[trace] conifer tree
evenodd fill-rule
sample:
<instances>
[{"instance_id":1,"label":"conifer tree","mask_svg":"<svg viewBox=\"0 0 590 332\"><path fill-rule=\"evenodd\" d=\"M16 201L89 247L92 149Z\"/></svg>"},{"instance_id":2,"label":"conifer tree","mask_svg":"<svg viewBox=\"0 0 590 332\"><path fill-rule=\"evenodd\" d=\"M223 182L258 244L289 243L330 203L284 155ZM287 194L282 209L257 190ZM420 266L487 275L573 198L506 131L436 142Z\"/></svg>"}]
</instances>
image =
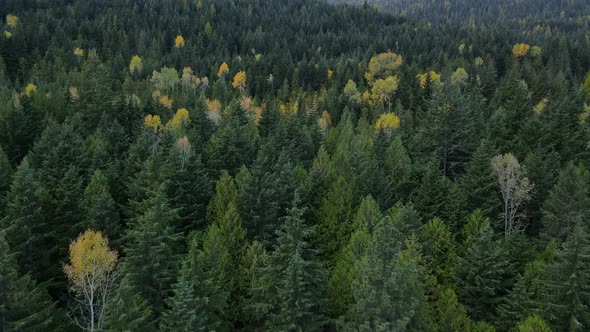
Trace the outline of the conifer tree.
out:
<instances>
[{"instance_id":1,"label":"conifer tree","mask_svg":"<svg viewBox=\"0 0 590 332\"><path fill-rule=\"evenodd\" d=\"M59 329L63 319L62 314L56 310L55 304L47 293L43 285L37 284L34 279L28 274L22 274L17 264L14 256L14 252L8 245L5 231L0 231L0 330L5 331L43 331L55 329Z\"/></svg>"},{"instance_id":2,"label":"conifer tree","mask_svg":"<svg viewBox=\"0 0 590 332\"><path fill-rule=\"evenodd\" d=\"M93 175L88 185L85 190L82 204L85 214L85 223L87 228L104 232L108 238L115 241L120 238L121 227L119 214L114 201L110 193L109 187L107 179L100 170L96 170Z\"/></svg>"},{"instance_id":3,"label":"conifer tree","mask_svg":"<svg viewBox=\"0 0 590 332\"><path fill-rule=\"evenodd\" d=\"M274 250L270 256L268 265L260 270L260 288L253 291L259 292L264 303L255 305L266 313L265 329L276 331L292 330L309 331L319 331L325 323L323 312L324 292L323 281L326 276L326 272L321 262L316 258L317 252L308 242L314 231L314 227L308 226L302 218L305 211L300 205L299 197L297 193L281 227L277 232L278 237Z\"/></svg>"},{"instance_id":4,"label":"conifer tree","mask_svg":"<svg viewBox=\"0 0 590 332\"><path fill-rule=\"evenodd\" d=\"M587 170L581 166L577 167L570 163L560 173L558 181L550 192L547 199L543 205L543 227L541 235L546 244L552 239L562 242L566 240L568 236L572 231L577 222L582 221L586 226L590 225L590 216L587 214L590 209L590 199L588 196L589 191L587 179Z\"/></svg>"},{"instance_id":5,"label":"conifer tree","mask_svg":"<svg viewBox=\"0 0 590 332\"><path fill-rule=\"evenodd\" d=\"M157 320L164 307L164 299L169 296L178 270L179 237L175 232L173 227L177 217L176 211L170 208L164 190L164 186L162 185L154 191L150 192L149 196L143 204L147 207L144 213L138 217L131 220L125 239L126 244L123 273L129 275L132 287L150 304Z\"/></svg>"}]
</instances>

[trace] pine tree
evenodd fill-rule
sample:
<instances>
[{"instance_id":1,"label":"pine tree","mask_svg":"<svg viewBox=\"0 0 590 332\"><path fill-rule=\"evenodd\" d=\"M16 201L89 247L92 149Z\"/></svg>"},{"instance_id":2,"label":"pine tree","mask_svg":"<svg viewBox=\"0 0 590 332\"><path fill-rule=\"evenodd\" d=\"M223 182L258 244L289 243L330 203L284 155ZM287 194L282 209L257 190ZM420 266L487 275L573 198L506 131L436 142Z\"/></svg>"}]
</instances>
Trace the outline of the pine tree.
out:
<instances>
[{"instance_id":1,"label":"pine tree","mask_svg":"<svg viewBox=\"0 0 590 332\"><path fill-rule=\"evenodd\" d=\"M386 178L391 184L394 195L392 199L393 202L404 201L409 197L412 191L415 180L415 175L411 159L403 144L400 136L398 134L392 141L385 151L383 166Z\"/></svg>"},{"instance_id":2,"label":"pine tree","mask_svg":"<svg viewBox=\"0 0 590 332\"><path fill-rule=\"evenodd\" d=\"M265 329L273 331L293 330L298 331L319 331L325 323L323 312L324 293L323 281L326 276L326 272L321 262L316 259L317 252L308 241L314 232L314 228L306 225L305 221L302 219L305 209L300 207L299 195L296 194L287 216L277 233L277 241L269 260L269 264L260 270L260 288L252 290L260 295L265 304L255 304L259 308L266 311L267 319L265 325Z\"/></svg>"},{"instance_id":3,"label":"pine tree","mask_svg":"<svg viewBox=\"0 0 590 332\"><path fill-rule=\"evenodd\" d=\"M173 225L177 219L176 211L170 208L164 192L164 186L162 185L155 191L150 193L143 205L147 206L145 212L138 217L131 220L125 239L126 245L124 250L125 254L123 273L130 275L130 283L139 294L152 306L157 319L164 308L164 299L170 295L172 286L178 269L179 237L174 231Z\"/></svg>"},{"instance_id":4,"label":"pine tree","mask_svg":"<svg viewBox=\"0 0 590 332\"><path fill-rule=\"evenodd\" d=\"M469 224L465 226L475 230L480 230L465 240L469 243L464 254L460 257L457 272L458 295L461 302L465 304L472 318L477 320L494 321L496 316L496 308L500 299L507 291L511 284L511 279L509 261L500 245L493 238L493 232L488 221L481 226L473 226ZM477 222L475 218L469 222Z\"/></svg>"},{"instance_id":5,"label":"pine tree","mask_svg":"<svg viewBox=\"0 0 590 332\"><path fill-rule=\"evenodd\" d=\"M82 203L86 217L85 218L85 228L90 228L104 232L108 238L116 242L120 237L121 228L119 214L114 201L110 193L109 187L107 179L100 170L96 170L93 175L88 186L86 187Z\"/></svg>"},{"instance_id":6,"label":"pine tree","mask_svg":"<svg viewBox=\"0 0 590 332\"><path fill-rule=\"evenodd\" d=\"M62 314L56 310L55 305L46 291L43 286L37 284L29 274L21 274L13 253L6 240L6 233L0 230L0 330L5 331L43 331L59 329L63 319Z\"/></svg>"},{"instance_id":7,"label":"pine tree","mask_svg":"<svg viewBox=\"0 0 590 332\"><path fill-rule=\"evenodd\" d=\"M412 201L415 205L416 208L426 220L429 220L438 217L445 219L444 211L446 206L448 206L448 199L451 188L451 184L448 178L441 176L440 171L436 162L432 161L428 164L426 172L422 178L419 186L412 197Z\"/></svg>"},{"instance_id":8,"label":"pine tree","mask_svg":"<svg viewBox=\"0 0 590 332\"><path fill-rule=\"evenodd\" d=\"M357 264L358 279L353 281L353 289L354 301L349 312L350 322L346 323L348 329L366 331L405 331L418 311L421 304L425 300L418 279L418 270L416 262L411 256L407 257L401 253L395 232L394 225L389 218L384 218L375 228L372 239L365 254Z\"/></svg>"},{"instance_id":9,"label":"pine tree","mask_svg":"<svg viewBox=\"0 0 590 332\"><path fill-rule=\"evenodd\" d=\"M208 249L204 248L198 236L193 235L189 242L189 252L184 260L182 269L172 297L167 300L169 308L164 314L161 327L166 331L196 331L229 330L229 322L224 317L226 316L225 309L229 293L223 290L220 284L224 283L216 278L216 271L211 269L211 265L203 261L208 259L210 263L212 258L204 255Z\"/></svg>"},{"instance_id":10,"label":"pine tree","mask_svg":"<svg viewBox=\"0 0 590 332\"><path fill-rule=\"evenodd\" d=\"M21 163L14 175L8 198L6 216L1 221L1 227L6 233L6 241L16 254L16 260L22 270L30 272L35 278L39 278L50 264L48 252L49 248L46 241L48 235L44 233L45 215L44 210L46 195L45 191L37 179L37 174L26 157Z\"/></svg>"},{"instance_id":11,"label":"pine tree","mask_svg":"<svg viewBox=\"0 0 590 332\"><path fill-rule=\"evenodd\" d=\"M176 228L178 232L185 234L193 230L200 230L204 229L206 222L207 204L211 196L211 184L204 166L199 155L195 155L192 148L184 167L181 167L180 158L177 148L171 154L171 166L172 170L170 185L171 205L178 209L179 219Z\"/></svg>"},{"instance_id":12,"label":"pine tree","mask_svg":"<svg viewBox=\"0 0 590 332\"><path fill-rule=\"evenodd\" d=\"M5 215L6 209L8 199L7 194L10 188L12 181L13 170L3 148L0 145L0 219Z\"/></svg>"},{"instance_id":13,"label":"pine tree","mask_svg":"<svg viewBox=\"0 0 590 332\"><path fill-rule=\"evenodd\" d=\"M469 213L479 208L485 217L495 218L501 210L501 204L500 199L496 190L496 181L493 175L491 165L491 160L495 154L487 140L483 140L473 154L466 168L466 173L459 181L459 186L463 200L463 207L464 217Z\"/></svg>"},{"instance_id":14,"label":"pine tree","mask_svg":"<svg viewBox=\"0 0 590 332\"><path fill-rule=\"evenodd\" d=\"M560 172L559 179L551 191L543 206L543 228L541 236L546 243L553 239L563 243L571 232L573 228L578 221L582 221L586 226L590 225L588 213L590 206L590 199L588 196L589 191L587 179L587 171L582 166L576 167L571 163Z\"/></svg>"},{"instance_id":15,"label":"pine tree","mask_svg":"<svg viewBox=\"0 0 590 332\"><path fill-rule=\"evenodd\" d=\"M421 251L423 255L422 261L425 266L436 278L439 285L450 286L455 276L456 256L455 250L456 245L449 228L441 219L435 218L427 223L420 231L419 238L422 245Z\"/></svg>"},{"instance_id":16,"label":"pine tree","mask_svg":"<svg viewBox=\"0 0 590 332\"><path fill-rule=\"evenodd\" d=\"M317 219L318 225L317 236L315 239L316 246L319 248L321 257L329 266L333 266L335 258L338 252L349 240L352 229L352 214L353 186L343 177L339 175L332 187L323 199L319 209Z\"/></svg>"},{"instance_id":17,"label":"pine tree","mask_svg":"<svg viewBox=\"0 0 590 332\"><path fill-rule=\"evenodd\" d=\"M573 331L584 331L590 324L590 238L586 224L579 220L571 229L568 237L562 248L557 254L555 262L549 266L543 279L543 285L545 294L543 302L545 306L544 315L556 330Z\"/></svg>"},{"instance_id":18,"label":"pine tree","mask_svg":"<svg viewBox=\"0 0 590 332\"><path fill-rule=\"evenodd\" d=\"M105 321L105 327L110 330L115 331L143 331L147 332L156 331L155 326L152 307L144 298L140 293L139 289L133 285L130 274L126 274L120 281L118 286L114 291L109 303L107 314Z\"/></svg>"}]
</instances>

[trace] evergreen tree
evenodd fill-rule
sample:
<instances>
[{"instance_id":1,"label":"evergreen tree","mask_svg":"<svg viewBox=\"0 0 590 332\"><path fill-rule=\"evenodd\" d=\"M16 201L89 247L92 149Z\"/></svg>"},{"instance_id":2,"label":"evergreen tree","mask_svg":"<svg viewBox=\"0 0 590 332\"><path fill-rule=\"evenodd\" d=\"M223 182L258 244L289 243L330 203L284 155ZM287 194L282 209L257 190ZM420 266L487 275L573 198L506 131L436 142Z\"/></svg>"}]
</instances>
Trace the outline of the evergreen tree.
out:
<instances>
[{"instance_id":1,"label":"evergreen tree","mask_svg":"<svg viewBox=\"0 0 590 332\"><path fill-rule=\"evenodd\" d=\"M484 216L494 218L498 215L501 209L501 204L500 199L496 190L496 181L493 175L491 165L491 160L495 154L487 140L483 140L473 154L466 168L466 173L459 181L459 186L463 200L463 205L464 217L473 210L480 209Z\"/></svg>"},{"instance_id":2,"label":"evergreen tree","mask_svg":"<svg viewBox=\"0 0 590 332\"><path fill-rule=\"evenodd\" d=\"M109 187L107 179L100 170L96 170L93 175L88 185L85 190L82 205L86 216L85 221L85 228L90 228L104 232L108 238L117 241L121 236L120 232L121 227L119 218L119 214L114 201L110 193Z\"/></svg>"},{"instance_id":3,"label":"evergreen tree","mask_svg":"<svg viewBox=\"0 0 590 332\"><path fill-rule=\"evenodd\" d=\"M465 252L459 259L457 273L458 297L466 305L472 318L478 320L484 320L490 322L495 321L498 302L507 293L507 289L511 286L511 276L510 263L500 245L493 238L493 232L487 221L482 227L466 225L472 229L479 228L479 232L466 240L469 244ZM469 223L474 223L477 219L471 219Z\"/></svg>"},{"instance_id":4,"label":"evergreen tree","mask_svg":"<svg viewBox=\"0 0 590 332\"><path fill-rule=\"evenodd\" d=\"M429 220L435 217L446 218L444 211L448 204L448 199L451 188L451 184L448 178L441 176L438 166L433 160L428 164L426 172L422 178L420 184L412 197L412 201L417 209L425 219Z\"/></svg>"},{"instance_id":5,"label":"evergreen tree","mask_svg":"<svg viewBox=\"0 0 590 332\"><path fill-rule=\"evenodd\" d=\"M590 324L590 237L586 225L579 220L571 229L568 237L562 248L557 254L555 261L549 266L543 279L544 296L543 300L544 306L544 315L556 330L573 331L584 331Z\"/></svg>"},{"instance_id":6,"label":"evergreen tree","mask_svg":"<svg viewBox=\"0 0 590 332\"><path fill-rule=\"evenodd\" d=\"M8 201L6 215L1 221L1 228L5 231L8 244L15 253L15 258L21 269L31 273L37 279L45 273L45 269L51 264L48 253L49 248L46 241L48 234L44 233L46 219L44 211L46 193L36 177L36 173L26 157L19 166L15 174L8 196Z\"/></svg>"},{"instance_id":7,"label":"evergreen tree","mask_svg":"<svg viewBox=\"0 0 590 332\"><path fill-rule=\"evenodd\" d=\"M277 242L269 260L269 265L260 270L260 288L253 291L260 293L264 303L255 305L266 313L267 317L265 329L276 331L292 330L297 331L319 331L325 323L323 312L324 292L323 283L326 273L321 263L316 258L317 252L308 242L314 231L313 227L307 226L302 218L305 209L300 207L299 195L296 194L291 207L283 224L277 232Z\"/></svg>"},{"instance_id":8,"label":"evergreen tree","mask_svg":"<svg viewBox=\"0 0 590 332\"><path fill-rule=\"evenodd\" d=\"M53 302L42 285L38 285L29 274L21 274L13 253L6 240L6 233L0 230L0 330L5 331L44 331L64 328L60 326L63 322L62 313L57 311Z\"/></svg>"},{"instance_id":9,"label":"evergreen tree","mask_svg":"<svg viewBox=\"0 0 590 332\"><path fill-rule=\"evenodd\" d=\"M164 299L170 295L172 286L178 269L179 237L174 231L173 225L177 219L176 211L170 208L164 192L164 186L162 185L155 191L150 193L150 197L142 204L148 207L142 215L130 221L129 228L125 237L125 255L123 273L129 275L131 285L152 307L157 320L164 307Z\"/></svg>"},{"instance_id":10,"label":"evergreen tree","mask_svg":"<svg viewBox=\"0 0 590 332\"><path fill-rule=\"evenodd\" d=\"M588 217L588 212L590 209L590 198L588 194L587 170L581 166L576 167L571 163L560 172L559 178L556 184L550 192L548 197L543 206L543 229L541 235L546 244L553 239L563 243L571 232L576 223L581 221L586 225L590 225Z\"/></svg>"},{"instance_id":11,"label":"evergreen tree","mask_svg":"<svg viewBox=\"0 0 590 332\"><path fill-rule=\"evenodd\" d=\"M13 170L3 148L0 145L0 220L6 212L7 200L8 199L7 194L10 188L12 181Z\"/></svg>"},{"instance_id":12,"label":"evergreen tree","mask_svg":"<svg viewBox=\"0 0 590 332\"><path fill-rule=\"evenodd\" d=\"M110 298L105 321L105 327L110 330L117 331L145 331L147 332L156 331L154 321L152 306L144 298L140 293L138 288L133 285L130 274L126 274L120 281L118 287L114 290L114 294Z\"/></svg>"},{"instance_id":13,"label":"evergreen tree","mask_svg":"<svg viewBox=\"0 0 590 332\"><path fill-rule=\"evenodd\" d=\"M384 218L375 228L372 239L364 256L356 263L359 277L353 283L354 302L351 306L349 314L350 320L347 324L347 329L366 331L406 331L424 299L419 283L417 265L413 258L402 255L395 234L394 225L389 218Z\"/></svg>"}]
</instances>

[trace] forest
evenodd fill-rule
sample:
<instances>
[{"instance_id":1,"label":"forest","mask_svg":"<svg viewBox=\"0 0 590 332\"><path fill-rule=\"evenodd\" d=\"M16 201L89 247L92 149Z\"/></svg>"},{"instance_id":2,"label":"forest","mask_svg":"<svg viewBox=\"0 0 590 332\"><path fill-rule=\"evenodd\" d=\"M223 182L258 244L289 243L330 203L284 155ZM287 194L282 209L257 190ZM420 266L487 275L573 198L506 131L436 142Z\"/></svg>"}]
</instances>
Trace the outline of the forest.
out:
<instances>
[{"instance_id":1,"label":"forest","mask_svg":"<svg viewBox=\"0 0 590 332\"><path fill-rule=\"evenodd\" d=\"M336 331L533 332L590 331L590 6L587 1L517 1L506 7L499 1L477 0L470 10L466 0L370 2L306 0L0 0L0 331Z\"/></svg>"}]
</instances>

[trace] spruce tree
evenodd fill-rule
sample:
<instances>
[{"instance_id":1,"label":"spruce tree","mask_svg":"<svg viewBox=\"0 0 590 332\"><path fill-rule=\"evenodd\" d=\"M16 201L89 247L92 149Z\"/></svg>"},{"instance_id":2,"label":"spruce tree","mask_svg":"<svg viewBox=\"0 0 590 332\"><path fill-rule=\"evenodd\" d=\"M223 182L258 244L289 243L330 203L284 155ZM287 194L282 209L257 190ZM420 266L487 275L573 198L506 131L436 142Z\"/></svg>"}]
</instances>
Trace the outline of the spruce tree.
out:
<instances>
[{"instance_id":1,"label":"spruce tree","mask_svg":"<svg viewBox=\"0 0 590 332\"><path fill-rule=\"evenodd\" d=\"M350 321L346 323L346 329L366 331L406 331L413 320L421 305L425 300L419 284L419 280L417 263L413 257L402 255L393 222L388 218L384 218L375 228L372 239L364 256L356 262L358 276L353 282L353 288L354 302L351 306L348 314Z\"/></svg>"},{"instance_id":2,"label":"spruce tree","mask_svg":"<svg viewBox=\"0 0 590 332\"><path fill-rule=\"evenodd\" d=\"M472 318L476 320L495 321L497 306L502 296L506 294L511 284L510 263L499 243L493 239L493 232L488 221L482 226L473 226L469 224L465 225L473 230L480 229L467 239L468 245L465 252L459 258L457 273L458 297L465 304ZM469 222L478 222L475 218Z\"/></svg>"},{"instance_id":3,"label":"spruce tree","mask_svg":"<svg viewBox=\"0 0 590 332\"><path fill-rule=\"evenodd\" d=\"M7 194L10 189L10 186L12 182L13 169L3 149L0 145L0 219L3 217L6 211L7 199L8 199Z\"/></svg>"},{"instance_id":4,"label":"spruce tree","mask_svg":"<svg viewBox=\"0 0 590 332\"><path fill-rule=\"evenodd\" d=\"M149 193L149 197L141 204L147 207L143 214L129 222L129 228L125 237L125 256L123 273L129 275L131 284L138 292L152 307L157 320L164 307L164 299L170 295L178 268L178 255L180 251L179 237L174 230L174 224L177 219L176 211L170 208L164 189L164 184L157 189Z\"/></svg>"},{"instance_id":5,"label":"spruce tree","mask_svg":"<svg viewBox=\"0 0 590 332\"><path fill-rule=\"evenodd\" d=\"M324 290L323 281L326 276L326 272L321 262L316 257L318 252L311 245L309 241L314 231L314 227L308 226L302 218L305 211L301 206L297 193L282 225L277 232L277 241L269 260L268 266L261 269L259 288L253 291L260 294L263 304L255 305L265 311L267 317L265 325L265 329L273 331L293 330L298 331L319 331L326 322L323 312L324 296Z\"/></svg>"},{"instance_id":6,"label":"spruce tree","mask_svg":"<svg viewBox=\"0 0 590 332\"><path fill-rule=\"evenodd\" d=\"M28 274L22 274L16 262L14 252L9 246L6 240L6 231L0 231L0 330L5 331L45 331L63 328L62 314L56 310L55 305L43 286L36 283L34 279Z\"/></svg>"},{"instance_id":7,"label":"spruce tree","mask_svg":"<svg viewBox=\"0 0 590 332\"><path fill-rule=\"evenodd\" d=\"M564 242L572 231L577 222L582 221L586 226L590 226L590 216L587 214L590 209L590 197L588 197L589 189L587 179L587 170L581 166L577 167L570 163L560 173L558 181L550 192L548 197L543 206L543 227L541 235L546 244L553 239L559 242Z\"/></svg>"},{"instance_id":8,"label":"spruce tree","mask_svg":"<svg viewBox=\"0 0 590 332\"><path fill-rule=\"evenodd\" d=\"M16 254L15 258L21 269L31 273L36 279L44 275L46 269L51 263L49 259L49 247L46 243L48 235L44 231L46 220L44 209L46 197L46 192L37 179L37 174L26 157L21 163L14 175L8 198L6 215L1 221L1 227L6 233L6 240L8 244Z\"/></svg>"},{"instance_id":9,"label":"spruce tree","mask_svg":"<svg viewBox=\"0 0 590 332\"><path fill-rule=\"evenodd\" d=\"M105 321L105 326L108 330L117 331L143 331L147 332L156 331L153 313L152 305L142 296L138 287L134 286L134 282L131 279L131 274L125 274L119 282L117 287L113 292L113 296L110 298ZM125 271L125 267L121 270Z\"/></svg>"},{"instance_id":10,"label":"spruce tree","mask_svg":"<svg viewBox=\"0 0 590 332\"><path fill-rule=\"evenodd\" d=\"M104 232L108 238L116 242L121 237L121 229L119 213L110 192L107 178L103 174L101 170L96 170L93 175L88 185L85 190L82 205L85 215L85 227Z\"/></svg>"},{"instance_id":11,"label":"spruce tree","mask_svg":"<svg viewBox=\"0 0 590 332\"><path fill-rule=\"evenodd\" d=\"M572 331L585 331L590 324L590 236L586 224L579 220L571 229L568 237L562 248L557 254L555 261L549 266L543 279L544 296L542 301L545 305L543 314L556 330Z\"/></svg>"}]
</instances>

